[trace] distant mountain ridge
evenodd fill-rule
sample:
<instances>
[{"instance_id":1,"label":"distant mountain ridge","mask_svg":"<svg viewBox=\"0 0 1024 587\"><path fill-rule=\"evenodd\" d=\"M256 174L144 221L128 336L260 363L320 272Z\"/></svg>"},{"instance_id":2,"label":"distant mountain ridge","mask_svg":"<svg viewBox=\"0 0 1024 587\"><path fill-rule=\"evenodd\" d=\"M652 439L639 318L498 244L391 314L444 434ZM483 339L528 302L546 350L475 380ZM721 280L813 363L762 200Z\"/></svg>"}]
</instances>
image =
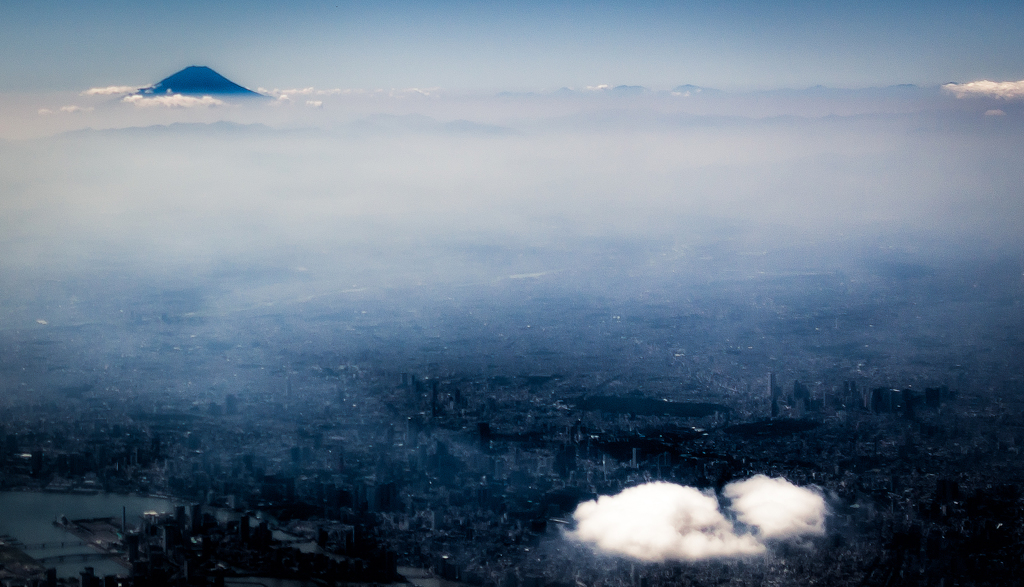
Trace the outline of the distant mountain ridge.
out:
<instances>
[{"instance_id":1,"label":"distant mountain ridge","mask_svg":"<svg viewBox=\"0 0 1024 587\"><path fill-rule=\"evenodd\" d=\"M159 124L144 126L134 126L94 129L88 128L67 131L54 136L62 138L77 138L91 136L115 136L119 135L128 136L165 135L179 134L183 135L207 133L208 134L233 135L267 133L283 134L297 131L283 131L261 123L238 123L224 120L209 123L193 122L178 122L167 124Z\"/></svg>"},{"instance_id":2,"label":"distant mountain ridge","mask_svg":"<svg viewBox=\"0 0 1024 587\"><path fill-rule=\"evenodd\" d=\"M149 87L141 88L137 93L141 95L173 94L194 95L230 95L238 97L268 97L256 92L252 91L229 80L209 67L203 66L189 66Z\"/></svg>"}]
</instances>

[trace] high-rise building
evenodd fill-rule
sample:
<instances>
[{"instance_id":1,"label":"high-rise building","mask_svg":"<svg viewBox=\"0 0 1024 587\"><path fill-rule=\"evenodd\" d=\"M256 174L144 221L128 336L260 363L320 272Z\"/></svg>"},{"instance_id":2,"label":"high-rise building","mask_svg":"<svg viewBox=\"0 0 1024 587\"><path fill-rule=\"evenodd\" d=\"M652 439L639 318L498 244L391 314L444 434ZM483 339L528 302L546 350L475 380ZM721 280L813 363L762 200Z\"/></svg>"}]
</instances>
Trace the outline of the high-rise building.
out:
<instances>
[{"instance_id":1,"label":"high-rise building","mask_svg":"<svg viewBox=\"0 0 1024 587\"><path fill-rule=\"evenodd\" d=\"M779 400L781 397L781 388L778 386L775 374L773 372L769 374L769 392L771 400L771 417L778 417L780 412L779 404Z\"/></svg>"}]
</instances>

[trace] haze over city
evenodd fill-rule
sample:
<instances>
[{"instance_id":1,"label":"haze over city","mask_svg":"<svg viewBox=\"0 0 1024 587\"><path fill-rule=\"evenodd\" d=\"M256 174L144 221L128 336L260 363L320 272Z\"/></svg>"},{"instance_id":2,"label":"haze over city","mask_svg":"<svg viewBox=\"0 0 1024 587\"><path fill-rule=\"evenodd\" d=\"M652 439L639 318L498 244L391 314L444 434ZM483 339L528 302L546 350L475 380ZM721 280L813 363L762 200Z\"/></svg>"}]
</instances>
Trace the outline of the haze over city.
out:
<instances>
[{"instance_id":1,"label":"haze over city","mask_svg":"<svg viewBox=\"0 0 1024 587\"><path fill-rule=\"evenodd\" d=\"M177 3L161 7L108 0L89 4L16 3L0 11L0 395L0 581L5 585L439 584L508 587L712 584L1017 585L1024 548L1020 463L1024 336L1024 53L1021 3L760 3L594 2Z\"/></svg>"}]
</instances>

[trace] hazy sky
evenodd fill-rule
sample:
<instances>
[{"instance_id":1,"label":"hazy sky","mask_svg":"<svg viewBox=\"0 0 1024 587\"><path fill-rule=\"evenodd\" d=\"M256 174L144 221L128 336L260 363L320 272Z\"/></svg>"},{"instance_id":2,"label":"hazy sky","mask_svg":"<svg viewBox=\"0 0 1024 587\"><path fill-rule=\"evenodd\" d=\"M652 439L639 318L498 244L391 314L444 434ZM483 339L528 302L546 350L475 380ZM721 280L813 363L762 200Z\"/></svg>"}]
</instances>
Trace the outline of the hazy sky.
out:
<instances>
[{"instance_id":1,"label":"hazy sky","mask_svg":"<svg viewBox=\"0 0 1024 587\"><path fill-rule=\"evenodd\" d=\"M451 90L537 90L603 84L636 84L660 89L686 83L726 89L763 89L812 86L859 87L907 83L935 85L951 81L1024 79L1024 46L1018 34L1024 24L1024 3L1017 1L814 2L801 0L724 2L477 2L347 1L186 0L158 3L112 0L65 2L53 0L4 0L0 8L0 91L76 90L101 85L152 83L189 64L208 65L246 86L376 88L439 87Z\"/></svg>"},{"instance_id":2,"label":"hazy sky","mask_svg":"<svg viewBox=\"0 0 1024 587\"><path fill-rule=\"evenodd\" d=\"M677 238L683 224L738 227L769 243L776 225L805 228L817 237L863 231L984 236L998 242L1020 242L1024 81L1024 43L1018 42L1024 4L774 3L770 4L614 3L238 2L234 0L168 3L0 1L0 232L0 262L26 267L107 265L212 267L227 262L340 267L369 266L352 243L373 248L379 275L396 275L426 244L436 259L448 260L446 238L491 245L525 239L542 250L549 242L615 236L627 239ZM214 97L125 95L134 88L89 93L86 89L150 84L192 64L209 66L236 82L274 97L244 104ZM741 92L554 92L559 87L635 84L659 90L689 83ZM884 86L901 82L931 87L854 91L742 92L747 89ZM158 126L222 121L258 126ZM499 90L552 90L544 95L503 95ZM543 263L516 272L533 273L562 268ZM462 276L473 272L461 266L437 271ZM420 237L398 245L393 234Z\"/></svg>"}]
</instances>

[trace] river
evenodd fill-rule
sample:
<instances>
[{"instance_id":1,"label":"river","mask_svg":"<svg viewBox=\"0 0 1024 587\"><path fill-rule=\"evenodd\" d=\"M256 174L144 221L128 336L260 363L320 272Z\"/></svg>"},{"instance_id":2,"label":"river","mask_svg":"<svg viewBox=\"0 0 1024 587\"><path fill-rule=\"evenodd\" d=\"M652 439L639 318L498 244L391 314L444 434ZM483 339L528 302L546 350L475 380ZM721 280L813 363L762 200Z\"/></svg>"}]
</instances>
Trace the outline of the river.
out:
<instances>
[{"instance_id":1,"label":"river","mask_svg":"<svg viewBox=\"0 0 1024 587\"><path fill-rule=\"evenodd\" d=\"M173 511L174 502L163 498L110 494L87 495L41 492L0 492L0 534L9 535L27 545L26 554L38 559L48 557L96 552L86 545L75 546L66 544L62 548L59 543L81 543L79 538L53 525L53 521L63 515L70 519L114 517L119 524L124 507L129 527L140 524L142 512L153 511L164 513ZM57 568L58 577L78 577L85 566L92 566L98 576L113 574L126 575L127 570L115 561L104 559L91 559L86 562L78 561L66 562L46 561L45 566ZM47 546L44 550L32 546L47 542ZM57 543L53 548L50 543Z\"/></svg>"},{"instance_id":2,"label":"river","mask_svg":"<svg viewBox=\"0 0 1024 587\"><path fill-rule=\"evenodd\" d=\"M106 494L87 495L43 492L0 492L0 534L12 536L29 547L24 552L35 559L97 552L86 545L73 546L81 542L79 538L53 525L53 521L63 515L70 520L92 518L113 517L119 525L123 506L129 528L139 526L143 512L171 513L176 503L168 499L130 495ZM91 559L86 562L79 561L61 562L46 561L45 566L56 568L58 577L77 577L86 566L92 566L96 575L127 575L127 569L115 561L106 559ZM304 587L315 586L314 582L254 577L241 577L226 579L225 586ZM237 519L239 515L223 510L216 510L217 518ZM296 537L274 530L275 539L293 541ZM47 548L41 549L32 546L47 542ZM296 544L301 549L311 544ZM62 547L59 542L71 543ZM50 543L58 543L50 548Z\"/></svg>"}]
</instances>

